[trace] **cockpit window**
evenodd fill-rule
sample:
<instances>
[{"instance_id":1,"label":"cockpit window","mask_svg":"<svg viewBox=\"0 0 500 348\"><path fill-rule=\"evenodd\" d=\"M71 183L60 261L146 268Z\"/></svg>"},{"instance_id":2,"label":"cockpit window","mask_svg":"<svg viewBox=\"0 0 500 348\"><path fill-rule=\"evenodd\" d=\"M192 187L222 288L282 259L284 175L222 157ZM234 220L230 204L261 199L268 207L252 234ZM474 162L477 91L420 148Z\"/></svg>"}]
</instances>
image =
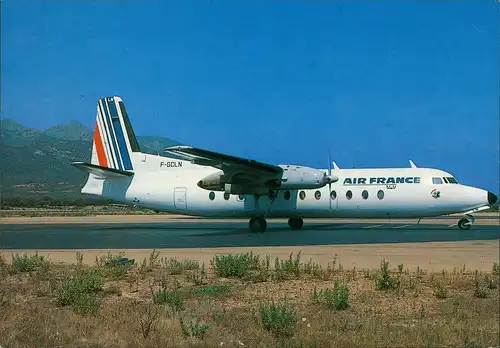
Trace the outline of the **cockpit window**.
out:
<instances>
[{"instance_id":1,"label":"cockpit window","mask_svg":"<svg viewBox=\"0 0 500 348\"><path fill-rule=\"evenodd\" d=\"M454 184L458 184L458 181L453 177L447 177L448 182Z\"/></svg>"},{"instance_id":2,"label":"cockpit window","mask_svg":"<svg viewBox=\"0 0 500 348\"><path fill-rule=\"evenodd\" d=\"M434 177L432 178L433 184L442 184L442 179L439 177Z\"/></svg>"}]
</instances>

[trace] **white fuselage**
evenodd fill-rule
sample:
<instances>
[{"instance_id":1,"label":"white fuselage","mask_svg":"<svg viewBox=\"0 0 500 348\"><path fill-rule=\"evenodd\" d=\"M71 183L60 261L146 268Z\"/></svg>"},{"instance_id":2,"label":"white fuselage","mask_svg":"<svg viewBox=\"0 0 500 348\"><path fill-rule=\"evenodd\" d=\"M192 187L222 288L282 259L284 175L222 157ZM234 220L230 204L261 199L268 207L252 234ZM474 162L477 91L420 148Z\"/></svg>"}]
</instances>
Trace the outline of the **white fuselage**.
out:
<instances>
[{"instance_id":1,"label":"white fuselage","mask_svg":"<svg viewBox=\"0 0 500 348\"><path fill-rule=\"evenodd\" d=\"M454 183L446 183L443 178L453 176L441 170L425 168L342 169L332 170L332 174L340 179L336 182L318 189L280 191L274 201L268 195L257 198L252 195L229 195L219 191L211 191L198 187L197 182L211 174L220 171L216 168L201 166L165 157L134 152L132 159L134 163L134 176L125 178L101 179L96 178L91 174L82 192L106 197L121 202L149 208L159 211L188 215L214 217L250 217L263 214L268 217L290 217L294 216L330 218L341 217L363 217L367 218L388 217L428 217L446 214L464 212L487 204L487 191L481 189ZM443 183L439 184L435 178L441 178ZM352 197L348 199L348 191L352 192ZM305 192L305 197L301 197L301 191Z\"/></svg>"}]
</instances>

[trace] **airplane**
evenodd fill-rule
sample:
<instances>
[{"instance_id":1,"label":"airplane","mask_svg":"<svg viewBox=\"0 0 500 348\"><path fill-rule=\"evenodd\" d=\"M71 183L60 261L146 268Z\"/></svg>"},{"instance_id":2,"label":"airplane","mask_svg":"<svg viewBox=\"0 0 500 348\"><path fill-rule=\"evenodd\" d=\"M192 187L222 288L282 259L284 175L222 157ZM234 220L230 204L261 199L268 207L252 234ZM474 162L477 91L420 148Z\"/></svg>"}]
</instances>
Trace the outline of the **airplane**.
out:
<instances>
[{"instance_id":1,"label":"airplane","mask_svg":"<svg viewBox=\"0 0 500 348\"><path fill-rule=\"evenodd\" d=\"M410 159L410 168L342 169L334 162L325 170L294 164L284 164L276 165L243 158L186 145L171 146L165 149L165 154L154 155L141 152L123 101L119 96L102 98L98 100L91 158L90 162L72 162L73 166L89 174L81 190L82 194L101 196L118 202L163 212L192 216L227 218L248 218L250 232L264 232L267 228L266 218L287 218L290 229L297 230L303 227L303 218L417 218L434 217L456 213L464 214L457 224L461 230L468 230L475 220L472 214L489 209L497 203L498 199L494 193L478 188L460 184L452 174L438 169L417 167Z\"/></svg>"}]
</instances>

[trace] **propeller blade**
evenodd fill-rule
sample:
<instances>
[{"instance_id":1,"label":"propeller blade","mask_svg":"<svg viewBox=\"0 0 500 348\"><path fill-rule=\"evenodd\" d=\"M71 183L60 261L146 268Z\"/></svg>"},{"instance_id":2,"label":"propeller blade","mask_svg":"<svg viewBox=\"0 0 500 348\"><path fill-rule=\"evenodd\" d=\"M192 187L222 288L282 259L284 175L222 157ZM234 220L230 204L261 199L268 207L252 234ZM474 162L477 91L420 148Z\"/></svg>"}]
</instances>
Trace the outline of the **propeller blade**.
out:
<instances>
[{"instance_id":1,"label":"propeller blade","mask_svg":"<svg viewBox=\"0 0 500 348\"><path fill-rule=\"evenodd\" d=\"M331 150L329 147L328 151L329 155L329 159L328 164L330 180L329 181L329 194L330 196L331 188L331 168L332 164L331 157ZM331 202L330 203L331 205Z\"/></svg>"},{"instance_id":2,"label":"propeller blade","mask_svg":"<svg viewBox=\"0 0 500 348\"><path fill-rule=\"evenodd\" d=\"M329 162L329 168L328 166L329 170L329 175L331 175L331 167L332 163L331 158L331 154L330 147L328 151L329 153L329 160L328 164Z\"/></svg>"}]
</instances>

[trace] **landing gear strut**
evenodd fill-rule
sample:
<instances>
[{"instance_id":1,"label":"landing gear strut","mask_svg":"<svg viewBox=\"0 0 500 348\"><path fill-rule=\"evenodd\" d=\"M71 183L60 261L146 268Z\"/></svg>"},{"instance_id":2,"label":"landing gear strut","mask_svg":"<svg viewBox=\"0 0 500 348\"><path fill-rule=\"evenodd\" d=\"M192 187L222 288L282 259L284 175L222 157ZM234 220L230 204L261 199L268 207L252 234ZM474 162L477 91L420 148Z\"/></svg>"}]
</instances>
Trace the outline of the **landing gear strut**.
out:
<instances>
[{"instance_id":1,"label":"landing gear strut","mask_svg":"<svg viewBox=\"0 0 500 348\"><path fill-rule=\"evenodd\" d=\"M251 232L265 232L267 225L266 219L263 217L252 217L249 222L249 228Z\"/></svg>"},{"instance_id":2,"label":"landing gear strut","mask_svg":"<svg viewBox=\"0 0 500 348\"><path fill-rule=\"evenodd\" d=\"M465 215L467 216L459 220L458 225L458 227L462 230L468 230L474 222L475 221L474 217L470 215Z\"/></svg>"},{"instance_id":3,"label":"landing gear strut","mask_svg":"<svg viewBox=\"0 0 500 348\"><path fill-rule=\"evenodd\" d=\"M300 217L290 217L288 221L289 226L294 230L296 230L300 229L303 225L303 219Z\"/></svg>"}]
</instances>

